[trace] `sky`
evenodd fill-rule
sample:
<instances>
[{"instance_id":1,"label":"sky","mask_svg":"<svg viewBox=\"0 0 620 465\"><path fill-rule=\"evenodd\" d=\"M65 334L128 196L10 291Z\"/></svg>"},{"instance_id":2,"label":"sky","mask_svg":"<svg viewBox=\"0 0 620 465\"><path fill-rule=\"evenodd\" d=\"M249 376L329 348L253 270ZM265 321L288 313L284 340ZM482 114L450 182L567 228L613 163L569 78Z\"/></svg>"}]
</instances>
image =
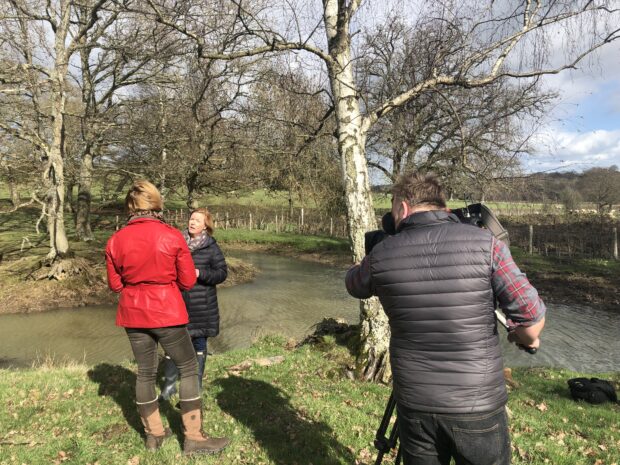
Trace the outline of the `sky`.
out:
<instances>
[{"instance_id":1,"label":"sky","mask_svg":"<svg viewBox=\"0 0 620 465\"><path fill-rule=\"evenodd\" d=\"M566 171L571 170L579 172L595 167L609 167L613 165L620 167L620 39L604 47L591 63L584 63L579 70L566 71L557 75L545 77L544 85L559 92L560 96L547 118L547 122L541 127L532 141L533 154L523 160L525 169L530 172L537 171Z\"/></svg>"}]
</instances>

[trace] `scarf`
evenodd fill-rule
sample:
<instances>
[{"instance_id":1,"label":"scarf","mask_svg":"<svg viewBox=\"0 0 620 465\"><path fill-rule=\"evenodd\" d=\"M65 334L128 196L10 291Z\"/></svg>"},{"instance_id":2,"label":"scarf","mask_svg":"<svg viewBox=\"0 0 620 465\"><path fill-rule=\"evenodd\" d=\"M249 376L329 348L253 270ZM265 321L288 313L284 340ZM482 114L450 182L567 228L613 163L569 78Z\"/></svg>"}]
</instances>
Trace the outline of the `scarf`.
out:
<instances>
[{"instance_id":1,"label":"scarf","mask_svg":"<svg viewBox=\"0 0 620 465\"><path fill-rule=\"evenodd\" d=\"M128 215L127 223L134 219L143 218L152 218L156 219L165 223L163 212L159 211L147 210L137 210Z\"/></svg>"},{"instance_id":2,"label":"scarf","mask_svg":"<svg viewBox=\"0 0 620 465\"><path fill-rule=\"evenodd\" d=\"M188 230L186 229L183 231L183 235L191 252L192 252L205 246L209 242L210 237L206 231L202 231L198 236L192 238L189 234Z\"/></svg>"}]
</instances>

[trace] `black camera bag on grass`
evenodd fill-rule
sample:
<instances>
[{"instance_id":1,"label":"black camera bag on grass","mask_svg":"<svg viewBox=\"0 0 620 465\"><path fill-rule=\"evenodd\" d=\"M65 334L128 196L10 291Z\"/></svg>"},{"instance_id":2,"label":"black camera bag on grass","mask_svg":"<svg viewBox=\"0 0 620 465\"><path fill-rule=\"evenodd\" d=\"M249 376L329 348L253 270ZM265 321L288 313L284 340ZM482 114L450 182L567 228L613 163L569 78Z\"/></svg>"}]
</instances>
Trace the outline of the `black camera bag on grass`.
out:
<instances>
[{"instance_id":1,"label":"black camera bag on grass","mask_svg":"<svg viewBox=\"0 0 620 465\"><path fill-rule=\"evenodd\" d=\"M608 381L597 378L574 378L567 381L573 400L584 400L593 404L599 404L607 402L617 402L617 396L613 384Z\"/></svg>"}]
</instances>

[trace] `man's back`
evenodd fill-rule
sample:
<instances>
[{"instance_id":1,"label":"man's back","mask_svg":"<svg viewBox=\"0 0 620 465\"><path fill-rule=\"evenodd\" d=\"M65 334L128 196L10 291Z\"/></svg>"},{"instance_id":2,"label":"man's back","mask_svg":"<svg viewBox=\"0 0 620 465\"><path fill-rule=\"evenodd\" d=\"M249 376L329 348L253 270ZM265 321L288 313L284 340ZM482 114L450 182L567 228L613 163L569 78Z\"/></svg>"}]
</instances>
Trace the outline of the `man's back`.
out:
<instances>
[{"instance_id":1,"label":"man's back","mask_svg":"<svg viewBox=\"0 0 620 465\"><path fill-rule=\"evenodd\" d=\"M390 353L394 376L394 390L398 402L415 410L440 413L468 413L489 411L504 405L507 398L502 373L501 353L495 323L491 275L493 238L487 231L461 223L445 211L435 210L412 215L402 223L399 234L389 237L377 246L369 256L374 290L389 317L391 330Z\"/></svg>"}]
</instances>

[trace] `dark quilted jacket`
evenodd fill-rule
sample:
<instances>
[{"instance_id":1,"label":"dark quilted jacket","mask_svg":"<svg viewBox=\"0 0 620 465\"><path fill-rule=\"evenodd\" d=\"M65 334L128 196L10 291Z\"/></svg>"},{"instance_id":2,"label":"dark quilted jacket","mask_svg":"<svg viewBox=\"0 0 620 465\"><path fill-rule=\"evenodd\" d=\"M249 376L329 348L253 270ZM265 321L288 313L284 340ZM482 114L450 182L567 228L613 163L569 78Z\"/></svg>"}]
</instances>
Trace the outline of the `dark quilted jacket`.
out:
<instances>
[{"instance_id":1,"label":"dark quilted jacket","mask_svg":"<svg viewBox=\"0 0 620 465\"><path fill-rule=\"evenodd\" d=\"M391 331L390 354L394 380L394 391L397 401L414 410L438 413L467 413L492 411L504 405L507 400L499 341L494 314L494 299L491 282L492 264L492 236L488 231L458 222L455 216L443 211L432 211L415 214L405 219L397 235L388 237L374 248L370 255L370 264L375 293L379 298L389 318Z\"/></svg>"},{"instance_id":2,"label":"dark quilted jacket","mask_svg":"<svg viewBox=\"0 0 620 465\"><path fill-rule=\"evenodd\" d=\"M199 270L199 274L196 285L188 291L182 292L189 316L188 330L192 337L213 337L219 335L219 324L220 320L218 303L216 291L216 285L222 283L227 277L227 265L222 252L214 238L210 237L206 244L202 247L193 251L192 256L195 267Z\"/></svg>"}]
</instances>

